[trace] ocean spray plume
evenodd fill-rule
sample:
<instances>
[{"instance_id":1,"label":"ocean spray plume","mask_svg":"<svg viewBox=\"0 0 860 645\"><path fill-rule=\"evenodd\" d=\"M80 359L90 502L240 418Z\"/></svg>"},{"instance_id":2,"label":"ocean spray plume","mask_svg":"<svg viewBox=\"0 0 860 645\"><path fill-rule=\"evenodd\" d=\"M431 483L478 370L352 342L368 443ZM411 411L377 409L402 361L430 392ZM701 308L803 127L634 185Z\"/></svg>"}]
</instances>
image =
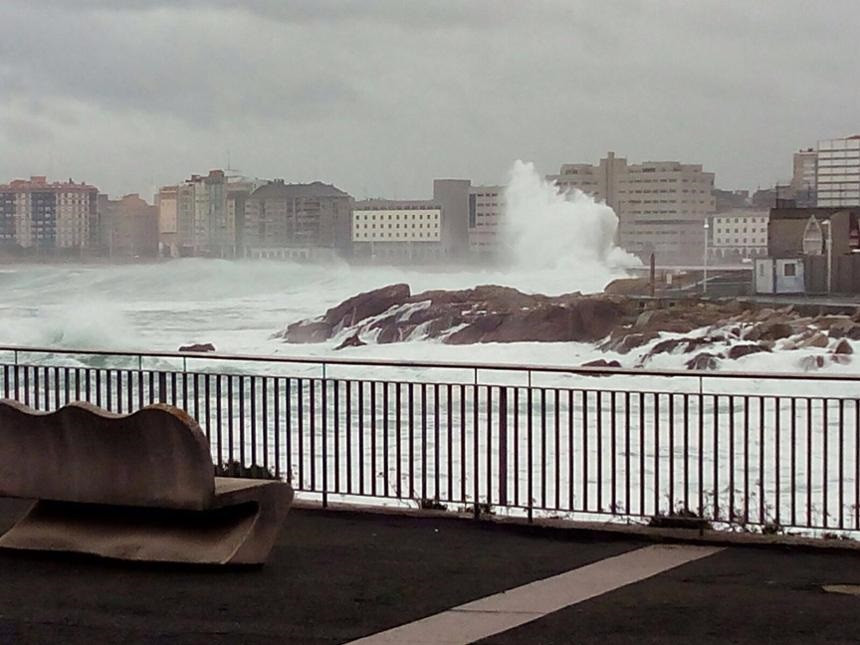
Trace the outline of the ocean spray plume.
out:
<instances>
[{"instance_id":1,"label":"ocean spray plume","mask_svg":"<svg viewBox=\"0 0 860 645\"><path fill-rule=\"evenodd\" d=\"M612 279L625 275L625 269L642 264L639 260L614 244L619 219L610 207L577 189L565 192L539 175L533 164L517 160L514 164L505 193L506 206L500 233L503 248L512 269L519 271L541 273L549 286L563 279L569 283L571 290L600 290Z\"/></svg>"}]
</instances>

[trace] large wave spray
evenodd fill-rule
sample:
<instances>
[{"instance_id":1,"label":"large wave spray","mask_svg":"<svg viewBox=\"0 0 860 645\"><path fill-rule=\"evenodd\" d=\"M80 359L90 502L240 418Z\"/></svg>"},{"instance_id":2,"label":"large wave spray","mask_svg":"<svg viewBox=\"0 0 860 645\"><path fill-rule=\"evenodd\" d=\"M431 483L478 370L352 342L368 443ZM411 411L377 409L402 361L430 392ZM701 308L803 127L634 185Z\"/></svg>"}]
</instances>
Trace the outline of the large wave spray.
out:
<instances>
[{"instance_id":1,"label":"large wave spray","mask_svg":"<svg viewBox=\"0 0 860 645\"><path fill-rule=\"evenodd\" d=\"M500 230L502 244L513 272L530 275L529 286L541 290L540 282L544 281L543 290L556 291L561 283L568 285L565 290L599 291L614 278L625 275L625 269L641 264L638 259L616 246L614 242L618 224L618 219L613 209L579 190L563 192L555 185L539 175L533 164L517 160L513 166L505 193L506 207Z\"/></svg>"}]
</instances>

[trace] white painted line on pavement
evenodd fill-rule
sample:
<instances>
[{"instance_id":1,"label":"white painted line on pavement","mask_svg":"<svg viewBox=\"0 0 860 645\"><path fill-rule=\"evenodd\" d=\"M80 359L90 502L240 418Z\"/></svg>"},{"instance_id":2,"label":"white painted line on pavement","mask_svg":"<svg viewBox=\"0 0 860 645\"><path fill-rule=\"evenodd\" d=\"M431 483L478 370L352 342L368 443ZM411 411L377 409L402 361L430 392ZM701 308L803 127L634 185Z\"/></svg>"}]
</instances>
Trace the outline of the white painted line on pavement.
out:
<instances>
[{"instance_id":1,"label":"white painted line on pavement","mask_svg":"<svg viewBox=\"0 0 860 645\"><path fill-rule=\"evenodd\" d=\"M355 645L372 645L396 643L402 645L464 645L513 628L559 610L721 551L723 547L680 545L654 545L627 552L554 576L467 603L432 616L354 641Z\"/></svg>"}]
</instances>

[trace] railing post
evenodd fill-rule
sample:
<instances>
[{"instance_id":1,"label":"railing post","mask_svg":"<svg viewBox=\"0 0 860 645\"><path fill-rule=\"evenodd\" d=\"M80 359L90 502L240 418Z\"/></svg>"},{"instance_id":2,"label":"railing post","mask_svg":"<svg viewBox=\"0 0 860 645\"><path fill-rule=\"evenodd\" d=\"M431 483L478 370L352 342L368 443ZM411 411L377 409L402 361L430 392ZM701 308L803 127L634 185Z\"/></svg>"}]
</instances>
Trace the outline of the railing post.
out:
<instances>
[{"instance_id":1,"label":"railing post","mask_svg":"<svg viewBox=\"0 0 860 645\"><path fill-rule=\"evenodd\" d=\"M498 407L499 409L499 436L498 440L499 462L498 483L499 487L498 494L499 504L503 507L507 506L507 459L508 455L507 440L507 387L503 386L500 390Z\"/></svg>"},{"instance_id":2,"label":"railing post","mask_svg":"<svg viewBox=\"0 0 860 645\"><path fill-rule=\"evenodd\" d=\"M158 399L157 399L159 403L166 403L167 401L166 393L167 387L167 380L165 372L159 372L158 375Z\"/></svg>"}]
</instances>

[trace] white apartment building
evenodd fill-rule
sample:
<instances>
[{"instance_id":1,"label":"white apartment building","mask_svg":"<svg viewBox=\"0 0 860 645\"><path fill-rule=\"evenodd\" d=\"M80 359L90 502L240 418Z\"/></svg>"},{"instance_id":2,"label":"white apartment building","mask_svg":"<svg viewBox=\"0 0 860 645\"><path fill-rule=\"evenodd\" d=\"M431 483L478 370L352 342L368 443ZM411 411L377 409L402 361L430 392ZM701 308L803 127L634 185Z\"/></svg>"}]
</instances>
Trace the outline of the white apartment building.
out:
<instances>
[{"instance_id":1,"label":"white apartment building","mask_svg":"<svg viewBox=\"0 0 860 645\"><path fill-rule=\"evenodd\" d=\"M685 164L675 161L650 161L632 165L610 152L598 165L580 164L564 164L559 174L547 177L562 189L577 188L612 207L619 219L618 245L645 260L654 253L659 264L700 264L704 256L705 220L715 212L714 173L704 171L700 164Z\"/></svg>"},{"instance_id":2,"label":"white apartment building","mask_svg":"<svg viewBox=\"0 0 860 645\"><path fill-rule=\"evenodd\" d=\"M727 263L738 262L745 258L751 258L768 256L768 231L769 211L747 210L735 210L715 215L711 218L710 229L710 238L708 244L708 257L716 263L723 262Z\"/></svg>"},{"instance_id":3,"label":"white apartment building","mask_svg":"<svg viewBox=\"0 0 860 645\"><path fill-rule=\"evenodd\" d=\"M435 203L423 200L367 200L354 202L352 214L352 235L353 249L356 256L372 260L421 260L439 258L442 253L442 208Z\"/></svg>"},{"instance_id":4,"label":"white apartment building","mask_svg":"<svg viewBox=\"0 0 860 645\"><path fill-rule=\"evenodd\" d=\"M817 206L822 207L860 206L860 135L838 139L823 140L818 142L816 184Z\"/></svg>"},{"instance_id":5,"label":"white apartment building","mask_svg":"<svg viewBox=\"0 0 860 645\"><path fill-rule=\"evenodd\" d=\"M498 253L500 241L500 225L504 215L505 203L504 186L471 186L469 197L469 245L470 253L479 257L493 257Z\"/></svg>"}]
</instances>

